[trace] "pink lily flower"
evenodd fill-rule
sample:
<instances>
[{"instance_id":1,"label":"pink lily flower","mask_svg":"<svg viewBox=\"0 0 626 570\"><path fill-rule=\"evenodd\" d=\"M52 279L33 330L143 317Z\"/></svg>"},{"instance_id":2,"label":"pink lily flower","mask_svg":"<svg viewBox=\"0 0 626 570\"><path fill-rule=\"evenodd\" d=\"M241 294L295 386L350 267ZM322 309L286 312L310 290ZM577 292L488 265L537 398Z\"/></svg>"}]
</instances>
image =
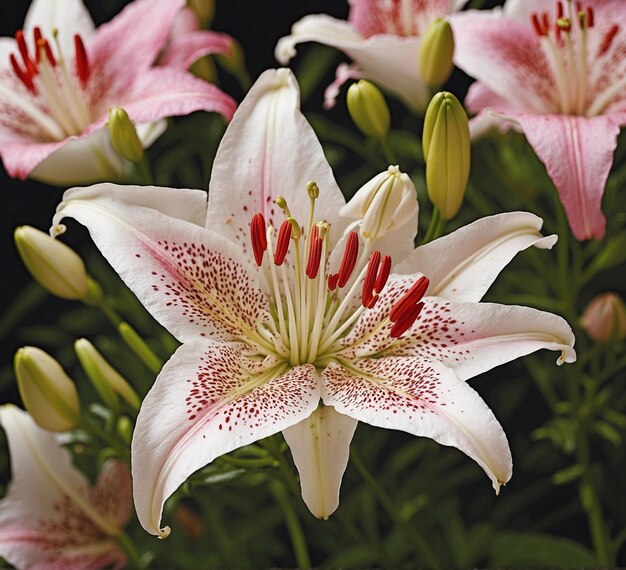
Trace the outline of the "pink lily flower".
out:
<instances>
[{"instance_id":1,"label":"pink lily flower","mask_svg":"<svg viewBox=\"0 0 626 570\"><path fill-rule=\"evenodd\" d=\"M13 478L7 494L0 502L0 555L17 568L38 569L94 570L110 566L122 568L127 558L115 539L129 519L131 512L131 483L129 468L122 461L110 461L106 463L95 486L90 489L86 477L73 466L69 452L60 445L55 435L38 427L27 413L12 405L0 406L0 422L6 433L11 457Z\"/></svg>"},{"instance_id":2,"label":"pink lily flower","mask_svg":"<svg viewBox=\"0 0 626 570\"><path fill-rule=\"evenodd\" d=\"M574 234L578 240L603 238L605 231L605 219L601 210L601 200L612 163L620 126L626 124L626 33L624 23L626 3L616 0L555 1L535 0L508 0L503 10L493 13L472 11L454 16L452 20L456 42L455 64L478 80L471 88L466 100L467 107L481 117L488 115L521 129L545 166L558 191Z\"/></svg>"},{"instance_id":3,"label":"pink lily flower","mask_svg":"<svg viewBox=\"0 0 626 570\"><path fill-rule=\"evenodd\" d=\"M227 452L283 430L299 471L304 500L316 517L326 518L338 507L340 482L348 460L349 445L358 421L420 435L460 449L481 465L497 490L511 476L511 456L503 430L488 407L464 380L542 347L561 352L558 363L574 361L572 330L561 317L532 309L478 302L503 267L520 251L531 246L550 248L556 239L540 235L541 220L530 213L508 213L481 220L414 251L417 207L406 206L412 215L372 238L359 238L360 219L350 224L347 216L359 208L347 207L315 134L299 110L299 89L289 69L266 70L241 104L223 138L214 161L208 204L204 191L105 185L67 190L54 218L52 233L65 231L60 220L70 216L86 226L99 249L155 318L183 343L163 368L140 410L132 445L134 495L139 521L148 532L164 537L170 530L160 524L164 502L190 474Z\"/></svg>"},{"instance_id":4,"label":"pink lily flower","mask_svg":"<svg viewBox=\"0 0 626 570\"><path fill-rule=\"evenodd\" d=\"M184 66L194 54L215 50L215 38L195 32L193 49L182 40L175 40L167 51L167 67L153 67L154 63L168 40L174 22L184 5L184 0L135 0L110 22L96 29L81 0L66 0L61 10L48 0L33 0L22 29L17 32L14 39L0 38L0 155L9 174L19 178L31 177L56 184L81 183L120 178L127 165L113 152L105 126L110 108L115 105L123 107L137 124L144 145L148 146L163 131L165 117L187 114L198 110L217 111L230 120L236 105L230 97L215 87L184 71Z\"/></svg>"},{"instance_id":5,"label":"pink lily flower","mask_svg":"<svg viewBox=\"0 0 626 570\"><path fill-rule=\"evenodd\" d=\"M339 49L354 61L353 65L343 64L338 65L335 81L327 88L325 96L325 107L332 107L342 84L352 78L366 78L378 84L397 96L412 109L422 111L430 99L430 90L421 76L419 65L420 37L435 18L442 17L461 9L468 0L349 0L350 6L348 22L322 14L308 15L293 25L290 35L280 39L275 50L275 57L284 66L296 55L295 46L300 43L313 41Z\"/></svg>"}]
</instances>

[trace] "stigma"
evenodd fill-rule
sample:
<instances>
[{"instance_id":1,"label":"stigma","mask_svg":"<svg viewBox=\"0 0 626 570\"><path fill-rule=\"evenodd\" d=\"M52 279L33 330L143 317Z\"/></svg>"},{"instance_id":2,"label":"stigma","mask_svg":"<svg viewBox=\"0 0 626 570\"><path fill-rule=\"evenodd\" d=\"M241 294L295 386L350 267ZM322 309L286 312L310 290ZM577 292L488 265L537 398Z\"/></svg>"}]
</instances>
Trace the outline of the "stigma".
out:
<instances>
[{"instance_id":1,"label":"stigma","mask_svg":"<svg viewBox=\"0 0 626 570\"><path fill-rule=\"evenodd\" d=\"M374 309L385 291L392 267L392 258L376 250L370 251L371 241L366 240L362 246L357 231L347 231L333 251L330 226L325 220L315 220L315 204L320 190L311 182L307 188L310 204L308 225L303 226L293 218L285 199L280 195L275 202L284 211L285 219L278 228L267 224L262 213L256 213L250 220L250 240L254 262L265 276L270 296L272 320L265 326L265 338L271 337L276 350L274 355L289 362L291 366L308 363L322 366L345 348L345 339L364 312ZM401 338L416 322L424 305L422 299L428 287L428 278L420 277L408 291L393 303L391 309L367 335L382 333L386 335L390 344ZM356 339L353 344L358 344L366 339Z\"/></svg>"}]
</instances>

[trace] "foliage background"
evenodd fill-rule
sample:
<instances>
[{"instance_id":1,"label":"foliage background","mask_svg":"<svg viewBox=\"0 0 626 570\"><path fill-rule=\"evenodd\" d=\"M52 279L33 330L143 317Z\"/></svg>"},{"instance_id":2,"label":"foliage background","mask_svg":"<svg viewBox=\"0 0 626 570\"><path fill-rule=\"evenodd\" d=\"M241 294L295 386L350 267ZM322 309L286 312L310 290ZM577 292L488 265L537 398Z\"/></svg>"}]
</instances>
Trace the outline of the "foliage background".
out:
<instances>
[{"instance_id":1,"label":"foliage background","mask_svg":"<svg viewBox=\"0 0 626 570\"><path fill-rule=\"evenodd\" d=\"M307 511L295 490L287 496L303 526L314 565L325 567L412 567L431 564L421 544L425 541L443 567L498 566L592 566L596 565L579 480L574 470L580 426L571 420L571 374L554 365L554 354L538 354L487 373L472 382L504 426L512 447L515 467L513 479L496 498L480 467L457 451L400 433L359 425L353 446L358 458L350 463L343 482L341 506L329 521L317 521ZM272 465L249 470L218 461L183 487L178 504L165 513L175 532L165 543L147 536L134 520L130 532L142 551L153 551L157 568L294 566L295 561L283 515L276 498L277 469ZM97 401L76 363L71 347L79 336L89 337L121 372L145 394L153 379L121 344L104 318L96 310L50 297L30 279L17 256L12 239L14 228L25 223L46 230L64 189L10 179L0 169L0 253L4 268L0 283L0 389L2 401L18 401L11 365L12 355L19 346L32 343L55 354L77 381L84 403ZM446 232L486 214L519 209L531 210L546 218L547 232L556 231L557 211L549 178L520 135L510 134L478 143L473 150L472 183L461 215L446 228ZM378 148L362 138L351 124L342 99L331 113L321 109L323 87L333 79L334 65L343 59L335 50L307 44L294 61L303 90L303 109L320 137L341 186L349 196L360 184L387 166ZM324 12L345 19L348 3L337 0L218 0L213 29L234 35L243 46L252 81L266 68L277 66L272 54L277 38L287 34L293 22L308 13ZM200 114L173 121L171 130L149 151L158 184L206 188L212 158L224 128L219 118ZM614 538L626 527L624 426L610 424L603 434L589 424L592 471L606 528ZM574 326L576 315L561 309L558 289L552 288L558 251L525 252L506 269L486 300L533 305L565 314ZM159 354L165 359L177 345L143 310L107 266L81 227L73 224L65 240L83 254L90 269ZM393 143L402 168L410 172L420 195L422 227L427 227L429 213L420 154L421 122L392 100ZM611 271L604 271L580 291L578 310L595 294L607 290L626 291L626 274L623 262ZM11 35L21 25L29 3L23 0L4 0L0 5L0 36ZM623 232L623 175L608 188L604 210L622 221L613 230ZM86 0L97 24L110 19L126 2L119 0ZM609 396L611 412L624 413L623 371ZM231 76L218 70L222 87L240 101L245 91ZM462 98L471 80L457 70L446 87ZM602 245L570 245L572 256L578 253L590 264ZM623 172L626 150L622 139L613 170ZM10 478L5 446L0 461L3 484ZM613 561L626 566L626 549L617 543ZM88 448L76 460L90 472ZM294 477L289 454L276 451ZM497 2L480 2L487 8Z\"/></svg>"}]
</instances>

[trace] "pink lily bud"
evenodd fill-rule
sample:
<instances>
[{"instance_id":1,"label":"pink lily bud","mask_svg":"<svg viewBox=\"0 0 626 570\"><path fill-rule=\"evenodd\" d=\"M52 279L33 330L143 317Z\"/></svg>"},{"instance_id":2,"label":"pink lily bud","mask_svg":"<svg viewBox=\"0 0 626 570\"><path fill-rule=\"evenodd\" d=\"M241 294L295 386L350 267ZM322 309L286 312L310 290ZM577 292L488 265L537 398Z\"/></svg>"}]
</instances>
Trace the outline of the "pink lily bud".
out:
<instances>
[{"instance_id":1,"label":"pink lily bud","mask_svg":"<svg viewBox=\"0 0 626 570\"><path fill-rule=\"evenodd\" d=\"M596 341L603 342L622 340L626 338L626 306L621 298L616 293L606 293L597 296L588 304L583 313L581 320L581 324L589 336Z\"/></svg>"}]
</instances>

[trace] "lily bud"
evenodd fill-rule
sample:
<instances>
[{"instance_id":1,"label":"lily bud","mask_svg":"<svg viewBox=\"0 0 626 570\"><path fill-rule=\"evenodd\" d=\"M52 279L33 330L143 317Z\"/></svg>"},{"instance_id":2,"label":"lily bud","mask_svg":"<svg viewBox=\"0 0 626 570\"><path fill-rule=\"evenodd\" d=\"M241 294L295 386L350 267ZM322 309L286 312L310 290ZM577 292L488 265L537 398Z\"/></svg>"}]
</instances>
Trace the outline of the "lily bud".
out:
<instances>
[{"instance_id":1,"label":"lily bud","mask_svg":"<svg viewBox=\"0 0 626 570\"><path fill-rule=\"evenodd\" d=\"M213 20L215 13L215 0L189 0L188 5L195 13L201 25L205 28L209 26Z\"/></svg>"},{"instance_id":2,"label":"lily bud","mask_svg":"<svg viewBox=\"0 0 626 570\"><path fill-rule=\"evenodd\" d=\"M434 205L439 209L443 219L448 220L454 217L459 211L468 182L470 167L470 136L467 115L457 98L449 92L440 92L433 97L426 111L423 138L423 148L426 165L426 180L429 197Z\"/></svg>"},{"instance_id":3,"label":"lily bud","mask_svg":"<svg viewBox=\"0 0 626 570\"><path fill-rule=\"evenodd\" d=\"M138 410L141 404L139 396L126 380L112 367L89 341L83 338L76 341L74 345L75 351L81 364L103 401L113 410L119 411L119 404L118 395L123 398L133 410Z\"/></svg>"},{"instance_id":4,"label":"lily bud","mask_svg":"<svg viewBox=\"0 0 626 570\"><path fill-rule=\"evenodd\" d=\"M61 366L55 359L39 348L28 346L18 350L15 355L14 362L14 367L20 394L25 407L37 424L48 431L63 432L73 429L77 424L80 414L79 398L74 383L67 375Z\"/></svg>"},{"instance_id":5,"label":"lily bud","mask_svg":"<svg viewBox=\"0 0 626 570\"><path fill-rule=\"evenodd\" d=\"M21 226L15 230L14 238L20 257L35 280L51 293L62 298L72 300L87 300L90 296L90 282L83 261L70 247L41 231L29 226Z\"/></svg>"},{"instance_id":6,"label":"lily bud","mask_svg":"<svg viewBox=\"0 0 626 570\"><path fill-rule=\"evenodd\" d=\"M407 174L401 172L398 166L389 166L388 170L379 174L361 187L350 201L340 210L340 215L356 219L362 219L360 231L361 236L367 239L382 238L385 234L398 228L414 216L418 208L415 187Z\"/></svg>"},{"instance_id":7,"label":"lily bud","mask_svg":"<svg viewBox=\"0 0 626 570\"><path fill-rule=\"evenodd\" d=\"M109 112L108 127L112 144L118 155L127 160L133 163L138 163L143 159L144 151L143 145L137 133L135 125L123 108L115 106Z\"/></svg>"},{"instance_id":8,"label":"lily bud","mask_svg":"<svg viewBox=\"0 0 626 570\"><path fill-rule=\"evenodd\" d=\"M452 72L454 51L455 46L452 27L448 21L440 18L437 18L431 22L421 40L420 53L420 68L421 74L426 83L432 87L438 87L444 84Z\"/></svg>"},{"instance_id":9,"label":"lily bud","mask_svg":"<svg viewBox=\"0 0 626 570\"><path fill-rule=\"evenodd\" d=\"M390 125L390 113L384 97L380 90L373 84L365 80L360 80L351 85L347 92L347 106L351 117L356 125L363 134L374 137L378 139L382 139L386 137L388 133Z\"/></svg>"},{"instance_id":10,"label":"lily bud","mask_svg":"<svg viewBox=\"0 0 626 570\"><path fill-rule=\"evenodd\" d=\"M583 313L581 320L581 325L589 336L596 341L603 342L623 340L626 338L626 306L621 298L616 293L606 293L596 297L588 304Z\"/></svg>"}]
</instances>

